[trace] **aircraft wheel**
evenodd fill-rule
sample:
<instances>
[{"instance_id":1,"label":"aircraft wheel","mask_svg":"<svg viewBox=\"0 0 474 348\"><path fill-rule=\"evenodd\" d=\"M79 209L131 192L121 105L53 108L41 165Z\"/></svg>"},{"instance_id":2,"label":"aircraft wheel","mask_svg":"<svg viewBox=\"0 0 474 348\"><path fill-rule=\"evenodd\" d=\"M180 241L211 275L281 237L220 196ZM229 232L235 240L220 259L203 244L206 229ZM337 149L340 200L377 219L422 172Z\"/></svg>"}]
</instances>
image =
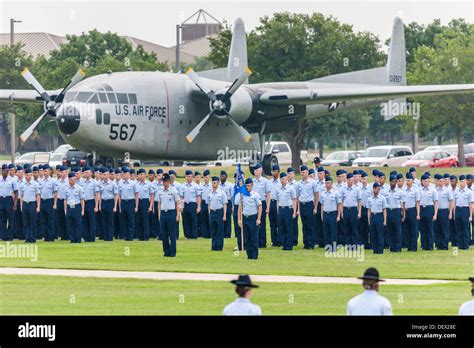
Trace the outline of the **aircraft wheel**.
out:
<instances>
[{"instance_id":1,"label":"aircraft wheel","mask_svg":"<svg viewBox=\"0 0 474 348\"><path fill-rule=\"evenodd\" d=\"M275 165L278 165L278 160L276 156L272 155L269 154L264 156L262 165L264 174L268 176L272 175L271 174L272 167Z\"/></svg>"}]
</instances>

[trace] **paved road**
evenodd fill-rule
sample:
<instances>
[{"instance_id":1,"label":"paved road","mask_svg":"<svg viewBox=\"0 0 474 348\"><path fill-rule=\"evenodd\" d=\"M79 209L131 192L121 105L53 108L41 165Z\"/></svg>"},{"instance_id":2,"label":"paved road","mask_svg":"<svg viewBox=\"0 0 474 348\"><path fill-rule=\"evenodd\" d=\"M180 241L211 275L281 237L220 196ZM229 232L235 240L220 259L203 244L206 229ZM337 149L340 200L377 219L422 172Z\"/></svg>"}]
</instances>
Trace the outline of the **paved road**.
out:
<instances>
[{"instance_id":1,"label":"paved road","mask_svg":"<svg viewBox=\"0 0 474 348\"><path fill-rule=\"evenodd\" d=\"M59 269L25 268L0 268L0 274L11 275L36 275L57 276L80 277L107 278L128 278L143 279L166 280L182 280L205 281L229 281L237 276L233 274L191 273L179 272L145 272L123 271L89 270ZM329 283L348 284L360 284L362 281L356 278L340 277L293 276L271 275L252 275L252 279L257 282L294 283L325 284ZM453 282L449 280L425 279L387 279L384 284L393 285L418 285L441 284Z\"/></svg>"}]
</instances>

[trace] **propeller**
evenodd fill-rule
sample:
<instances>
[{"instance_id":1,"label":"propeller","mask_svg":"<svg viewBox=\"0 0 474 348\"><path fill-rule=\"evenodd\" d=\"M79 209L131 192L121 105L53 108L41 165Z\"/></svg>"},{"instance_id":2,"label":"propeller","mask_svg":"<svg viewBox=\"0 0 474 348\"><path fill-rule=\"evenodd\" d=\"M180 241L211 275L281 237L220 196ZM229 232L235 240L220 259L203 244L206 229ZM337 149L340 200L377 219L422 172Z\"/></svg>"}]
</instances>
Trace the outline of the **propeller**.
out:
<instances>
[{"instance_id":1,"label":"propeller","mask_svg":"<svg viewBox=\"0 0 474 348\"><path fill-rule=\"evenodd\" d=\"M227 109L230 105L229 102L232 96L238 89L248 78L253 73L247 66L242 73L236 78L223 95L218 95L204 83L204 82L194 71L191 67L187 70L186 74L197 87L205 94L206 94L211 102L211 112L205 116L193 130L186 136L186 140L190 143L192 143L206 123L214 114L224 114L229 121L237 130L246 143L251 140L251 135L241 126L235 121Z\"/></svg>"},{"instance_id":2,"label":"propeller","mask_svg":"<svg viewBox=\"0 0 474 348\"><path fill-rule=\"evenodd\" d=\"M69 82L57 96L50 96L29 70L28 68L25 68L21 74L24 79L36 90L41 97L45 103L45 112L37 119L21 134L20 138L22 142L26 142L33 133L34 131L44 118L47 114L54 117L56 116L56 111L64 100L64 97L68 90L83 79L85 75L84 71L81 69L79 69Z\"/></svg>"}]
</instances>

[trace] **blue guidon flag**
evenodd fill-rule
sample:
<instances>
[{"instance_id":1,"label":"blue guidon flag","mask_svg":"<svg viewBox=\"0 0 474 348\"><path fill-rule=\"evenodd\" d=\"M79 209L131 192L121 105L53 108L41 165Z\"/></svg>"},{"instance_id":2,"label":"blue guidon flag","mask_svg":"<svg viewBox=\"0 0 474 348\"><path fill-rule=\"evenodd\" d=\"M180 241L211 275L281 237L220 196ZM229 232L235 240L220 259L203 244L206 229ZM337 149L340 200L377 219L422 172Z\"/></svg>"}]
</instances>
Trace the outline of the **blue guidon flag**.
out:
<instances>
[{"instance_id":1,"label":"blue guidon flag","mask_svg":"<svg viewBox=\"0 0 474 348\"><path fill-rule=\"evenodd\" d=\"M234 186L234 190L233 199L234 200L236 194L239 193L244 194L242 195L250 196L250 194L246 188L242 174L241 168L241 164L239 162L237 169L237 174Z\"/></svg>"}]
</instances>

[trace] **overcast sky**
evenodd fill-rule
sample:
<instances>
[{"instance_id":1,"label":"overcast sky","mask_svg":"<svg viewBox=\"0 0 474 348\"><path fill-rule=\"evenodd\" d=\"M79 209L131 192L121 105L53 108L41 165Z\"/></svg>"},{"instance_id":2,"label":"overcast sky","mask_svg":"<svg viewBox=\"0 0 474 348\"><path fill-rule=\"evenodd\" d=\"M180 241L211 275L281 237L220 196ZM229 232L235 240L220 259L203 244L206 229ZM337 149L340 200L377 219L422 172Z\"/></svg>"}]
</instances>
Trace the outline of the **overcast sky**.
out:
<instances>
[{"instance_id":1,"label":"overcast sky","mask_svg":"<svg viewBox=\"0 0 474 348\"><path fill-rule=\"evenodd\" d=\"M413 21L424 24L431 22L434 18L440 18L443 24L454 18L465 18L468 22L473 23L474 13L474 0L456 1L372 1L336 1L294 1L290 0L254 1L243 0L235 1L222 0L216 1L119 1L115 0L91 1L64 0L51 2L38 0L0 0L0 31L4 33L9 32L9 18L22 19L22 23L16 24L15 32L46 32L62 36L69 34L79 34L95 28L101 31L110 31L139 38L166 46L173 46L175 42L175 25L180 23L198 9L203 8L218 19L231 23L240 16L245 22L247 31L252 29L259 23L259 18L266 15L271 16L273 12L288 11L298 13L307 13L318 12L336 17L342 22L352 24L357 31L371 31L380 37L383 41L390 36L391 24L394 17L398 15L407 23Z\"/></svg>"}]
</instances>

